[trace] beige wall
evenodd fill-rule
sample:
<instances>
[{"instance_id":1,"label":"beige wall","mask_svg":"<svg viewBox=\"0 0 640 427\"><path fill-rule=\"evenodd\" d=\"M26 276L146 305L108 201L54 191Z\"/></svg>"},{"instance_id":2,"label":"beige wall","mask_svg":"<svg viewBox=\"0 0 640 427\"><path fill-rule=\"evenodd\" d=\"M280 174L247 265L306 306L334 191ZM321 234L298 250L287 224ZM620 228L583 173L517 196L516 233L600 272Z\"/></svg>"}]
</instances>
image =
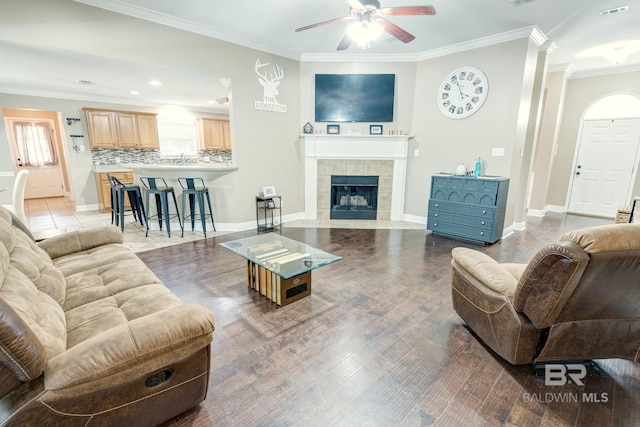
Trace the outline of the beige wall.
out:
<instances>
[{"instance_id":1,"label":"beige wall","mask_svg":"<svg viewBox=\"0 0 640 427\"><path fill-rule=\"evenodd\" d=\"M552 206L566 206L568 190L570 182L574 157L580 128L580 120L584 112L592 103L605 96L616 93L632 93L640 95L640 72L630 72L603 76L571 79L567 82L566 97L558 135L557 148L557 154L554 159L550 179L550 184L546 204ZM634 194L640 194L640 173L634 188Z\"/></svg>"},{"instance_id":2,"label":"beige wall","mask_svg":"<svg viewBox=\"0 0 640 427\"><path fill-rule=\"evenodd\" d=\"M429 195L431 175L438 172L454 172L457 165L463 162L468 169L472 168L478 155L484 163L484 174L491 175L511 176L513 165L520 160L520 149L523 145L527 127L522 128L520 117L528 117L530 105L532 86L535 70L529 64L532 56L528 39L518 40L419 62L416 76L413 127L416 138L411 142L410 153L419 147L420 155L409 159L407 184L406 213L425 217ZM472 65L481 69L487 76L489 83L489 92L486 102L478 112L464 120L452 120L440 113L436 100L438 88L445 76L453 69L464 65ZM519 188L518 182L510 186L508 206L506 214L505 227L511 226L514 219L514 190ZM505 148L505 157L491 157L492 148Z\"/></svg>"},{"instance_id":3,"label":"beige wall","mask_svg":"<svg viewBox=\"0 0 640 427\"><path fill-rule=\"evenodd\" d=\"M314 82L315 74L356 74L360 73L377 74L395 74L395 90L394 121L390 123L383 123L383 133L387 134L389 130L398 130L407 131L411 130L413 115L413 100L416 95L415 88L417 66L415 62L301 62L300 67L300 129L304 123L309 122L314 126L314 130L318 129L326 134L326 123L318 123L314 121L314 93L315 87ZM341 127L341 133L347 133L351 131L359 131L363 134L369 134L369 123L343 123Z\"/></svg>"},{"instance_id":4,"label":"beige wall","mask_svg":"<svg viewBox=\"0 0 640 427\"><path fill-rule=\"evenodd\" d=\"M31 0L2 5L0 16L0 38L64 49L71 45L76 49L97 55L227 77L231 78L232 103L230 112L233 155L239 170L216 179L217 205L217 221L236 223L255 221L255 196L263 185L274 185L283 199L284 215L304 211L302 162L300 161L298 135L300 131L299 114L299 62L268 54L192 33L102 10L71 1ZM286 114L254 110L254 100L262 100L263 93L254 71L254 64L257 59L284 67L285 76L279 87L278 101L287 106ZM103 107L100 103L29 97L1 94L0 105L4 107L44 109L63 112L63 116L83 117L79 112L83 106ZM90 153L86 152L71 162L76 201L80 205L97 203L97 194L90 176L91 164ZM0 130L0 158L5 159L9 147L3 126ZM51 29L43 37L30 29L36 27ZM4 170L11 166L2 161L0 167Z\"/></svg>"},{"instance_id":5,"label":"beige wall","mask_svg":"<svg viewBox=\"0 0 640 427\"><path fill-rule=\"evenodd\" d=\"M540 216L547 206L547 197L551 182L551 173L555 155L556 143L565 100L567 78L564 70L548 73L546 82L545 95L542 118L535 153L533 169L534 175L529 207Z\"/></svg>"},{"instance_id":6,"label":"beige wall","mask_svg":"<svg viewBox=\"0 0 640 427\"><path fill-rule=\"evenodd\" d=\"M73 42L74 48L93 54L231 78L231 129L234 158L239 170L216 178L213 190L216 195L218 222L247 223L255 219L254 196L264 185L274 185L283 198L285 215L304 212L304 164L300 134L303 123L309 121L322 129L326 124L313 123L313 74L318 73L396 73L396 105L394 123L384 124L384 130L410 130L416 137L410 141L405 202L405 215L425 219L432 173L451 171L462 161L471 169L478 155L483 159L485 174L510 176L512 180L505 226L521 221L535 131L536 83L539 79L540 62L536 48L527 38L416 62L300 62L168 27L102 10L68 0L57 1L33 0L3 5L0 17L0 37L16 41L37 43L63 49ZM483 70L489 80L490 93L481 111L466 119L452 120L441 115L436 102L437 90L443 79L453 68L472 64ZM287 114L254 110L254 101L262 98L262 89L253 70L256 59L284 66L285 77L280 86L279 103L287 105ZM107 107L100 103L0 94L0 101L4 107L42 109L62 112L62 116L84 117L79 115L82 107ZM78 205L97 203L97 195L91 177L90 153L73 153L67 140L71 160L74 191ZM44 38L29 29L50 21L51 31ZM368 134L368 124L345 124L342 131L359 130ZM7 145L4 129L0 129L0 159ZM491 157L491 148L505 148L505 157ZM0 168L8 167L0 160Z\"/></svg>"}]
</instances>

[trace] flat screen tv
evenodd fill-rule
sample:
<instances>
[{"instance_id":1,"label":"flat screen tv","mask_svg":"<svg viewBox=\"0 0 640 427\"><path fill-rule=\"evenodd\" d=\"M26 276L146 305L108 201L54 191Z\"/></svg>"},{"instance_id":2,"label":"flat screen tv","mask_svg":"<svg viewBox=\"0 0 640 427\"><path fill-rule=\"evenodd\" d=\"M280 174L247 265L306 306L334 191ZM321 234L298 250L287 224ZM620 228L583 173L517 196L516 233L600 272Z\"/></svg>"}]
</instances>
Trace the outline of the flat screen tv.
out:
<instances>
[{"instance_id":1,"label":"flat screen tv","mask_svg":"<svg viewBox=\"0 0 640 427\"><path fill-rule=\"evenodd\" d=\"M315 122L393 122L395 84L395 74L315 74Z\"/></svg>"}]
</instances>

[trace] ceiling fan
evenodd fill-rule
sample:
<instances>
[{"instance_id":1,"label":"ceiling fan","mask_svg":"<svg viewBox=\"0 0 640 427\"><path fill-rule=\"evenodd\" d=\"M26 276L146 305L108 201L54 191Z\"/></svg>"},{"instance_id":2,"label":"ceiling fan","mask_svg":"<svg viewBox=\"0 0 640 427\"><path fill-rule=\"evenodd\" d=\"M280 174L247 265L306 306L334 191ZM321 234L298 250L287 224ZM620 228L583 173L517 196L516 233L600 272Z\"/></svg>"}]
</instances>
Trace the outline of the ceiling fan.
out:
<instances>
[{"instance_id":1,"label":"ceiling fan","mask_svg":"<svg viewBox=\"0 0 640 427\"><path fill-rule=\"evenodd\" d=\"M338 46L336 50L344 50L348 48L354 40L362 47L368 47L368 43L379 36L383 30L384 31L406 44L416 38L413 35L386 19L385 16L435 15L435 9L432 5L422 6L405 6L384 8L380 8L380 4L378 0L346 0L350 7L350 15L336 18L302 27L295 29L296 33L302 31L333 23L356 19L358 21L347 28L347 33Z\"/></svg>"}]
</instances>

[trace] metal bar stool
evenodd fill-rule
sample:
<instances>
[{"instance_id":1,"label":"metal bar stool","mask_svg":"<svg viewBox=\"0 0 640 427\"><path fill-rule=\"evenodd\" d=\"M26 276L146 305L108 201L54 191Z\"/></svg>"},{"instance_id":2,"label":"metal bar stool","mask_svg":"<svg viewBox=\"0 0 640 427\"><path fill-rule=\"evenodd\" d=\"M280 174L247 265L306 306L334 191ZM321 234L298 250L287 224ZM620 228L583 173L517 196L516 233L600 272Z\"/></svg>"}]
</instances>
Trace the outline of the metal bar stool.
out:
<instances>
[{"instance_id":1,"label":"metal bar stool","mask_svg":"<svg viewBox=\"0 0 640 427\"><path fill-rule=\"evenodd\" d=\"M195 221L196 217L200 219L205 238L207 237L206 222L206 218L210 217L214 231L216 231L209 192L202 178L177 178L182 188L182 216L183 224L186 224L187 219L191 219L192 232L194 229ZM187 196L189 199L189 214L187 214L186 205ZM199 208L199 213L195 213L195 207L196 201ZM208 213L205 213L205 197L208 208ZM184 225L183 227L182 236L184 235Z\"/></svg>"},{"instance_id":2,"label":"metal bar stool","mask_svg":"<svg viewBox=\"0 0 640 427\"><path fill-rule=\"evenodd\" d=\"M140 179L145 188L146 196L147 214L146 231L145 236L148 236L149 226L150 219L157 217L160 229L162 231L163 219L165 223L168 236L171 238L170 219L177 217L181 228L183 231L183 225L179 213L178 206L173 187L168 186L164 178L158 177L141 177ZM150 215L150 196L155 195L156 207L156 215ZM175 214L169 212L168 194L172 195L175 208Z\"/></svg>"},{"instance_id":3,"label":"metal bar stool","mask_svg":"<svg viewBox=\"0 0 640 427\"><path fill-rule=\"evenodd\" d=\"M125 192L129 200L130 209L134 219L142 225L146 224L146 216L142 199L140 186L130 183L124 183L114 176L107 174L110 183L111 195L111 215L112 223L121 228L124 233L125 199Z\"/></svg>"}]
</instances>

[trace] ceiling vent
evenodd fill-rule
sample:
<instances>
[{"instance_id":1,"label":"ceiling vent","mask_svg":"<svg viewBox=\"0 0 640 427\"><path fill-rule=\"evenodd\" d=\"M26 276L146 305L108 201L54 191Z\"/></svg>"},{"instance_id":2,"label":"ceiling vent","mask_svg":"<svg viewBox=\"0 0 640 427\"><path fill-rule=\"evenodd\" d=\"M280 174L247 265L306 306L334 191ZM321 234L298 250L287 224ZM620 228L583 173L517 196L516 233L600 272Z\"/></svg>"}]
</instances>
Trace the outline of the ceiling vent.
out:
<instances>
[{"instance_id":1,"label":"ceiling vent","mask_svg":"<svg viewBox=\"0 0 640 427\"><path fill-rule=\"evenodd\" d=\"M624 5L626 6L622 6L602 11L600 13L601 16L610 15L615 14L621 12L625 12L629 10L629 5Z\"/></svg>"},{"instance_id":2,"label":"ceiling vent","mask_svg":"<svg viewBox=\"0 0 640 427\"><path fill-rule=\"evenodd\" d=\"M85 86L89 86L94 84L96 82L85 80L79 80L78 79L77 84Z\"/></svg>"}]
</instances>

